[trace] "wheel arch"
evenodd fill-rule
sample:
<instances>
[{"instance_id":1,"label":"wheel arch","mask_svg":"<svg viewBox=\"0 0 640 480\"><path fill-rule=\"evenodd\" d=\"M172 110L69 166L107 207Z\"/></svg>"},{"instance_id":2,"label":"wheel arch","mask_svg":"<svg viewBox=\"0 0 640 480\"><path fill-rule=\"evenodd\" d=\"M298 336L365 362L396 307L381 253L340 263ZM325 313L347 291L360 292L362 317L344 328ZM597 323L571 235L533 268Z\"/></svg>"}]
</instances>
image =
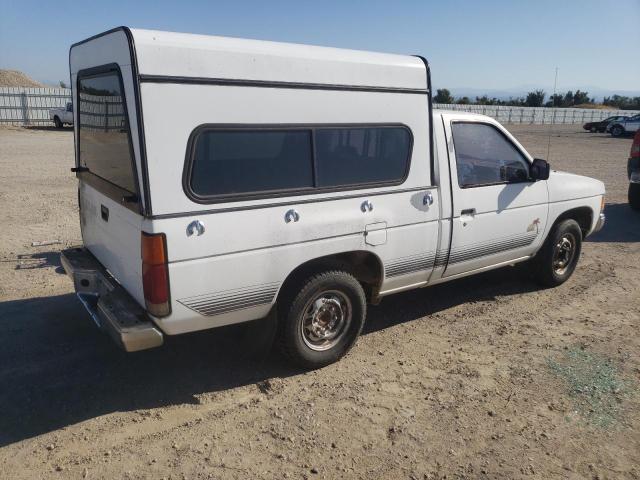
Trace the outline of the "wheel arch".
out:
<instances>
[{"instance_id":1,"label":"wheel arch","mask_svg":"<svg viewBox=\"0 0 640 480\"><path fill-rule=\"evenodd\" d=\"M299 285L305 278L324 271L333 270L342 270L354 276L362 284L369 302L376 299L384 277L383 265L381 259L374 253L364 250L355 250L327 255L311 259L299 265L290 272L283 282L276 296L276 303L291 293L295 285Z\"/></svg>"},{"instance_id":2,"label":"wheel arch","mask_svg":"<svg viewBox=\"0 0 640 480\"><path fill-rule=\"evenodd\" d=\"M565 219L574 219L579 225L582 232L583 238L585 238L592 228L594 216L594 212L592 208L588 206L583 206L570 209L563 212L556 218L549 232L551 232L555 226Z\"/></svg>"}]
</instances>

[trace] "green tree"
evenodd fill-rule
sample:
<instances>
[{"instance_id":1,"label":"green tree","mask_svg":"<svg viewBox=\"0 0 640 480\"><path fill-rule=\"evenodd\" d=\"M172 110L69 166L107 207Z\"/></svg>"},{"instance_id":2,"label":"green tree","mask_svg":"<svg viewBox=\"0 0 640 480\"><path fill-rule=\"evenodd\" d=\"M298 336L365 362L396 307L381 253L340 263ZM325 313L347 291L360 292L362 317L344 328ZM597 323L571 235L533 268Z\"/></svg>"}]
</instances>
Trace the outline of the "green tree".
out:
<instances>
[{"instance_id":1,"label":"green tree","mask_svg":"<svg viewBox=\"0 0 640 480\"><path fill-rule=\"evenodd\" d=\"M559 94L555 94L551 95L550 99L545 105L545 106L550 107L562 107L564 98L563 95Z\"/></svg>"},{"instance_id":2,"label":"green tree","mask_svg":"<svg viewBox=\"0 0 640 480\"><path fill-rule=\"evenodd\" d=\"M475 104L484 105L498 105L501 103L497 98L493 97L494 98L490 98L486 95L481 96L483 97L478 97L476 96Z\"/></svg>"},{"instance_id":3,"label":"green tree","mask_svg":"<svg viewBox=\"0 0 640 480\"><path fill-rule=\"evenodd\" d=\"M452 104L454 103L454 99L450 93L449 89L444 88L442 89L437 89L437 93L433 100L435 103L448 104Z\"/></svg>"},{"instance_id":4,"label":"green tree","mask_svg":"<svg viewBox=\"0 0 640 480\"><path fill-rule=\"evenodd\" d=\"M68 88L65 82L63 81L59 81L59 84L60 88Z\"/></svg>"},{"instance_id":5,"label":"green tree","mask_svg":"<svg viewBox=\"0 0 640 480\"><path fill-rule=\"evenodd\" d=\"M604 97L603 102L604 105L612 106L621 109L625 109L636 110L640 109L640 97L629 97L615 94L610 97Z\"/></svg>"},{"instance_id":6,"label":"green tree","mask_svg":"<svg viewBox=\"0 0 640 480\"><path fill-rule=\"evenodd\" d=\"M471 104L469 97L465 96L460 98L455 102L458 104Z\"/></svg>"},{"instance_id":7,"label":"green tree","mask_svg":"<svg viewBox=\"0 0 640 480\"><path fill-rule=\"evenodd\" d=\"M528 93L525 101L526 105L530 107L540 107L543 105L546 94L543 90L536 90Z\"/></svg>"},{"instance_id":8,"label":"green tree","mask_svg":"<svg viewBox=\"0 0 640 480\"><path fill-rule=\"evenodd\" d=\"M567 91L567 92L563 98L562 105L564 107L571 107L573 104L573 97L574 99L573 93L571 90Z\"/></svg>"},{"instance_id":9,"label":"green tree","mask_svg":"<svg viewBox=\"0 0 640 480\"><path fill-rule=\"evenodd\" d=\"M588 94L588 92L583 92L578 89L574 94L573 97L573 105L578 105L583 104L591 102L590 101Z\"/></svg>"}]
</instances>

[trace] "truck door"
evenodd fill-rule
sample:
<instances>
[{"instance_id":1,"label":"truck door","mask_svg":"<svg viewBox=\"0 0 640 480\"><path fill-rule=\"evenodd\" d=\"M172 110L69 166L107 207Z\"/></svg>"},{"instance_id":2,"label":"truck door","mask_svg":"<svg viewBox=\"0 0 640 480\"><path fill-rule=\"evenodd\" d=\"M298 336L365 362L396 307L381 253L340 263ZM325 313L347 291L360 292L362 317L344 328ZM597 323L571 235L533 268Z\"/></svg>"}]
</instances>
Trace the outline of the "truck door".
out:
<instances>
[{"instance_id":1,"label":"truck door","mask_svg":"<svg viewBox=\"0 0 640 480\"><path fill-rule=\"evenodd\" d=\"M449 152L453 205L451 246L444 277L460 274L526 257L535 252L541 243L548 215L548 193L546 181L530 181L529 169L532 159L513 137L497 123L451 115L445 117L445 130Z\"/></svg>"}]
</instances>

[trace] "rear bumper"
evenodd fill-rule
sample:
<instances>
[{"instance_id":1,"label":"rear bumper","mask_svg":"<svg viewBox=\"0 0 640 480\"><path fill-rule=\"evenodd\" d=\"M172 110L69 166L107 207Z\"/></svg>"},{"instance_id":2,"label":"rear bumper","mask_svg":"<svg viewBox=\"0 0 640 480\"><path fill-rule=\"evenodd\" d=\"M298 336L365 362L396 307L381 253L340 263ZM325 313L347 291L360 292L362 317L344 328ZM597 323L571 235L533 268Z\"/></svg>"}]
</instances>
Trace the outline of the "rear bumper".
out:
<instances>
[{"instance_id":1,"label":"rear bumper","mask_svg":"<svg viewBox=\"0 0 640 480\"><path fill-rule=\"evenodd\" d=\"M129 352L157 347L163 345L163 335L138 304L113 278L91 253L86 248L76 247L61 252L61 262L66 272L73 281L77 296L87 310L94 321L103 331L107 332L120 347Z\"/></svg>"}]
</instances>

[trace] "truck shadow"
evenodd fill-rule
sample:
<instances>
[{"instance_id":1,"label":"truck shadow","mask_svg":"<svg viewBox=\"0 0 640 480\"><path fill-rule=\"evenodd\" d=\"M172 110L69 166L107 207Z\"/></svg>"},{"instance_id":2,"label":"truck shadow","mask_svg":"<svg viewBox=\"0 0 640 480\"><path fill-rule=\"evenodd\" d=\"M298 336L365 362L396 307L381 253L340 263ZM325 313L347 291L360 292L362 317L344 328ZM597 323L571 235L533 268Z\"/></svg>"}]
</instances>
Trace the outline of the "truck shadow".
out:
<instances>
[{"instance_id":1,"label":"truck shadow","mask_svg":"<svg viewBox=\"0 0 640 480\"><path fill-rule=\"evenodd\" d=\"M640 242L640 212L633 211L627 203L621 204L607 204L605 207L606 223L601 231L587 238L587 242L618 242L623 243L636 242Z\"/></svg>"},{"instance_id":2,"label":"truck shadow","mask_svg":"<svg viewBox=\"0 0 640 480\"><path fill-rule=\"evenodd\" d=\"M18 270L23 270L47 268L55 268L56 273L65 274L60 262L60 251L48 251L46 252L42 252L27 254L18 254L14 260L16 264L15 269Z\"/></svg>"},{"instance_id":3,"label":"truck shadow","mask_svg":"<svg viewBox=\"0 0 640 480\"><path fill-rule=\"evenodd\" d=\"M267 348L255 339L265 327L235 326L168 338L163 348L129 354L122 352L95 327L73 293L55 296L9 301L0 304L0 447L109 413L184 404L198 404L200 395L258 383L268 378L293 376L302 372L288 366L275 354L269 354ZM370 308L365 334L424 317L461 303L480 301L535 290L536 286L522 277L517 268L507 268L447 284L433 286L428 295L424 289L396 295L385 300L381 305Z\"/></svg>"}]
</instances>

